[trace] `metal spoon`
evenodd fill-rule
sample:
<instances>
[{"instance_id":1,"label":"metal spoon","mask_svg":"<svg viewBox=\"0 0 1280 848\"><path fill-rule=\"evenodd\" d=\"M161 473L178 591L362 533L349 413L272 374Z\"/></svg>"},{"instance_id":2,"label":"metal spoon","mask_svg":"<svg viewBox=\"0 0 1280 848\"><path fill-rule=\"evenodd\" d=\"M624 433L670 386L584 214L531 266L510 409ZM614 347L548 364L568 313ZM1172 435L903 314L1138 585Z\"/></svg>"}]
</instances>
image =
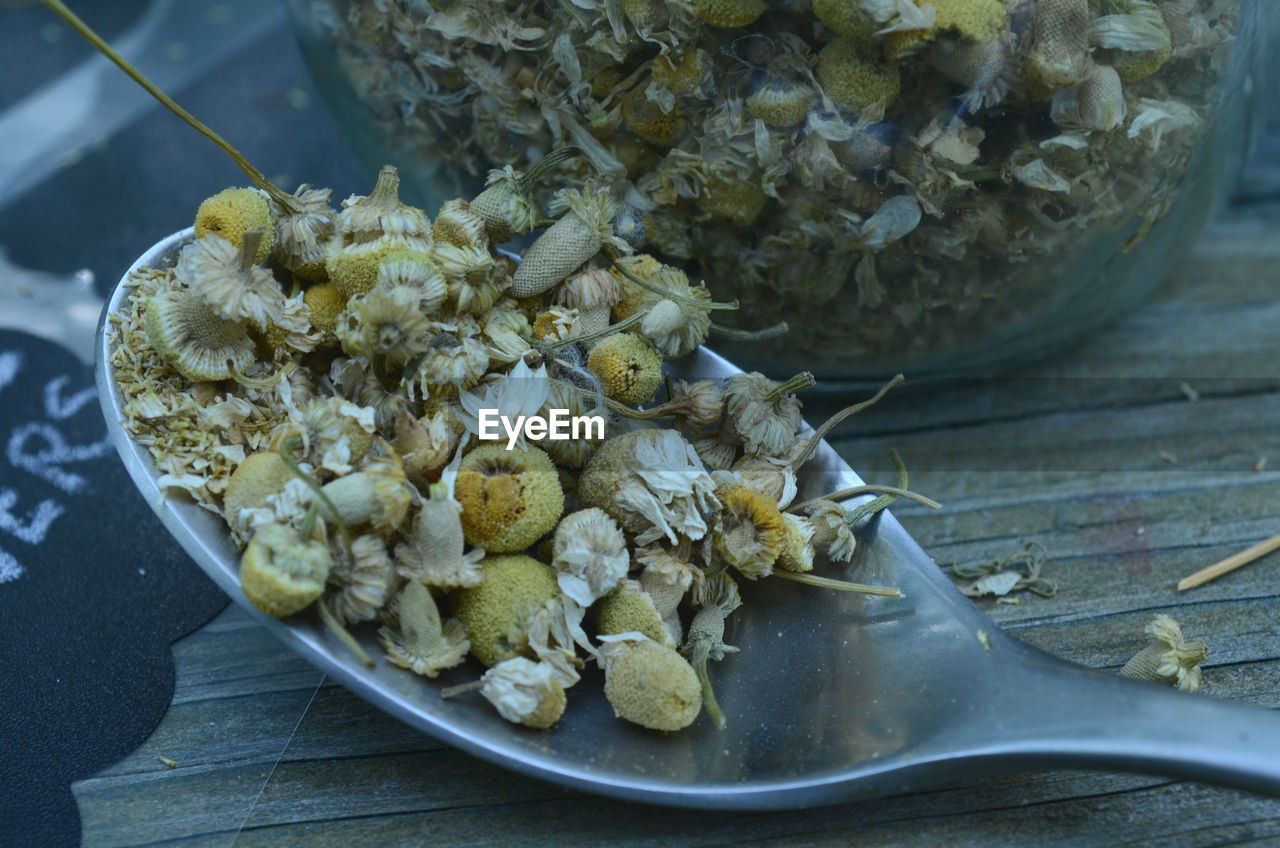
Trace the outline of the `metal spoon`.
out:
<instances>
[{"instance_id":1,"label":"metal spoon","mask_svg":"<svg viewBox=\"0 0 1280 848\"><path fill-rule=\"evenodd\" d=\"M566 716L550 731L536 732L506 722L477 696L442 700L438 688L477 677L480 668L463 667L429 682L380 661L373 671L363 667L307 613L282 621L259 614L244 600L237 578L239 554L218 518L176 494L162 495L150 456L121 428L121 402L112 374L106 315L119 313L127 300L126 276L108 302L96 343L98 392L109 428L132 479L182 546L222 589L307 660L377 707L450 744L506 767L566 785L613 796L688 807L735 809L795 808L917 790L962 778L1025 769L1068 767L1160 773L1280 795L1280 719L1260 709L1137 683L1061 661L1004 634L963 596L888 513L861 534L854 563L826 575L901 587L906 599L858 596L766 578L743 586L744 607L730 618L726 641L742 649L711 669L728 727L717 732L705 714L688 730L671 734L652 733L615 718L592 672L570 692ZM800 500L862 483L852 469L825 443L802 471ZM682 377L728 376L740 370L704 348L679 364ZM171 265L190 229L161 240L131 267ZM379 655L371 631L357 634L372 655Z\"/></svg>"}]
</instances>

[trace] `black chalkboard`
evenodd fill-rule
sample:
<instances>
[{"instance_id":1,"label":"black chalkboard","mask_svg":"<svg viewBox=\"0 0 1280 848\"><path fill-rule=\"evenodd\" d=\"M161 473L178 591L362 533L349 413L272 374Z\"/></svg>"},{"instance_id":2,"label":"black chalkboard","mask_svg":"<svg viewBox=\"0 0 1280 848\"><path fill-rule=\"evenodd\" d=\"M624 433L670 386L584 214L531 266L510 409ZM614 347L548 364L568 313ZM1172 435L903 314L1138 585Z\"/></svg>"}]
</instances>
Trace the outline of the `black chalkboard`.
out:
<instances>
[{"instance_id":1,"label":"black chalkboard","mask_svg":"<svg viewBox=\"0 0 1280 848\"><path fill-rule=\"evenodd\" d=\"M55 345L24 334L0 331L0 753L0 844L78 845L81 825L69 783L104 768L144 742L164 714L173 695L174 673L170 643L208 621L228 600L185 555L135 489L110 442L95 391L92 370Z\"/></svg>"}]
</instances>

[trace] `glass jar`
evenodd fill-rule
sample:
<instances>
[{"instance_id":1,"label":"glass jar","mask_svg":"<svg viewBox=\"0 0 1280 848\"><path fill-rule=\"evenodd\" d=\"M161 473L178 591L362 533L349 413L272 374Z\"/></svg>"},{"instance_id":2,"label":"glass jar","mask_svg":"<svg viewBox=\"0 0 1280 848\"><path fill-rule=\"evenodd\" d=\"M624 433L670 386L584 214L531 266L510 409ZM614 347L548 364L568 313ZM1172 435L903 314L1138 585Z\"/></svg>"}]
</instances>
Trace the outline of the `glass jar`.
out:
<instances>
[{"instance_id":1,"label":"glass jar","mask_svg":"<svg viewBox=\"0 0 1280 848\"><path fill-rule=\"evenodd\" d=\"M1237 177L1252 139L1280 9L1272 0L447 0L288 0L309 66L359 156L370 166L397 163L411 199L431 210L447 198L475 196L491 167L527 168L549 151L571 143L585 152L539 186L545 198L561 183L595 174L613 185L621 214L639 222L637 245L705 280L717 300L738 299L741 309L716 320L750 329L786 320L790 332L765 342L713 344L739 365L779 376L809 369L828 387L847 387L900 370L914 377L987 374L1074 341L1132 307L1169 271Z\"/></svg>"}]
</instances>

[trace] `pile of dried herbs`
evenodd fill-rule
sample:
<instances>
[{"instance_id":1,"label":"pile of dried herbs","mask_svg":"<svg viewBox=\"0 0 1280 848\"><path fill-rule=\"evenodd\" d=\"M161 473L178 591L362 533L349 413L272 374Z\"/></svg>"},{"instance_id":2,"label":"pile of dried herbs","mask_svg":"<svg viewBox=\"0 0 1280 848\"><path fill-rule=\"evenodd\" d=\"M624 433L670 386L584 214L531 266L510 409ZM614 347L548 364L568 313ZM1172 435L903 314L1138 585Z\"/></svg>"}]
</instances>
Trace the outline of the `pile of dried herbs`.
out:
<instances>
[{"instance_id":1,"label":"pile of dried herbs","mask_svg":"<svg viewBox=\"0 0 1280 848\"><path fill-rule=\"evenodd\" d=\"M611 228L615 210L608 189L592 182L558 191L548 219L528 195L527 173L495 170L483 194L446 202L433 218L399 201L397 170L387 166L370 194L330 208L328 189L229 188L202 203L194 234L172 267L142 269L131 276L127 307L109 328L126 432L151 451L165 491L182 490L222 518L244 550L239 573L245 597L267 614L285 618L314 608L333 634L371 664L347 628L375 625L385 660L429 678L472 657L489 669L475 686L509 720L544 729L558 719L586 661L605 669L605 692L619 716L653 729L675 730L691 724L703 706L721 723L706 665L735 650L724 642L725 620L740 604L738 581L784 578L831 588L895 596L898 591L810 575L816 562L851 560L855 524L892 497L851 512L828 498L793 506L797 473L823 435L804 426L795 393L815 383L807 373L780 384L758 373L690 382L663 375L663 361L689 353L708 336L718 304L679 270L631 249ZM528 426L495 435L485 418L554 419L554 411L598 423L551 441ZM495 249L498 240L544 227L519 263Z\"/></svg>"},{"instance_id":2,"label":"pile of dried herbs","mask_svg":"<svg viewBox=\"0 0 1280 848\"><path fill-rule=\"evenodd\" d=\"M706 279L714 295L786 317L794 330L770 355L785 353L819 364L892 353L899 361L993 337L1093 281L1073 260L1127 228L1131 247L1171 208L1200 139L1210 128L1227 93L1221 83L1241 12L1239 0L719 0L434 0L291 0L303 40L332 55L350 87L372 114L372 131L443 196L462 192L488 168L509 162L522 169L559 145L576 144L588 155L571 178L603 174L617 205L618 230L631 242Z\"/></svg>"}]
</instances>

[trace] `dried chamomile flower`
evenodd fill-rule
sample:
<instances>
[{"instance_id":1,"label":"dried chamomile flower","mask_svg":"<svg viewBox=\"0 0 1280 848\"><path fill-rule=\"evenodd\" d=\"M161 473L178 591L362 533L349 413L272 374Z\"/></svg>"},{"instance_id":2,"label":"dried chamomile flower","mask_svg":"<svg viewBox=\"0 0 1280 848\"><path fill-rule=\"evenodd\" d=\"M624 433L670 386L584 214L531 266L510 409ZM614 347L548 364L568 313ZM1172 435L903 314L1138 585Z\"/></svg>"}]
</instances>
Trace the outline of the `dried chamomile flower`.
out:
<instances>
[{"instance_id":1,"label":"dried chamomile flower","mask_svg":"<svg viewBox=\"0 0 1280 848\"><path fill-rule=\"evenodd\" d=\"M378 630L379 643L391 663L428 678L435 678L441 670L453 667L463 662L470 648L465 629L454 619L442 623L436 602L427 586L411 580L395 599L393 609L399 628L383 627Z\"/></svg>"},{"instance_id":2,"label":"dried chamomile flower","mask_svg":"<svg viewBox=\"0 0 1280 848\"><path fill-rule=\"evenodd\" d=\"M654 581L660 580L679 590L682 595L689 592L692 588L701 584L704 578L704 571L691 563L691 544L686 540L673 550L660 543L636 548L634 558L637 563L644 566L642 578L648 575L649 586Z\"/></svg>"},{"instance_id":3,"label":"dried chamomile flower","mask_svg":"<svg viewBox=\"0 0 1280 848\"><path fill-rule=\"evenodd\" d=\"M563 714L566 703L565 690L547 662L534 662L525 657L512 657L496 664L483 675L481 693L506 720L535 729L549 729Z\"/></svg>"},{"instance_id":4,"label":"dried chamomile flower","mask_svg":"<svg viewBox=\"0 0 1280 848\"><path fill-rule=\"evenodd\" d=\"M425 315L431 315L437 312L447 293L447 284L444 274L433 258L433 254L422 250L403 249L389 253L378 264L377 287L395 287L402 286L414 289L418 296L417 310Z\"/></svg>"},{"instance_id":5,"label":"dried chamomile flower","mask_svg":"<svg viewBox=\"0 0 1280 848\"><path fill-rule=\"evenodd\" d=\"M709 433L702 433L691 436L691 442L700 458L707 468L714 471L727 470L732 467L740 452L740 446L735 442L728 440L728 435L724 429Z\"/></svg>"},{"instance_id":6,"label":"dried chamomile flower","mask_svg":"<svg viewBox=\"0 0 1280 848\"><path fill-rule=\"evenodd\" d=\"M555 468L546 453L534 447L508 449L501 442L481 445L464 456L459 466L454 488L455 495L463 507L462 524L467 542L491 552L506 553L525 549L554 527L563 512L564 496Z\"/></svg>"},{"instance_id":7,"label":"dried chamomile flower","mask_svg":"<svg viewBox=\"0 0 1280 848\"><path fill-rule=\"evenodd\" d=\"M815 16L828 28L840 35L855 36L868 42L879 27L876 20L869 15L858 3L845 0L813 0L812 9Z\"/></svg>"},{"instance_id":8,"label":"dried chamomile flower","mask_svg":"<svg viewBox=\"0 0 1280 848\"><path fill-rule=\"evenodd\" d=\"M690 287L686 280L684 287L676 286L671 291L685 299L679 301L667 298L656 298L639 326L638 333L650 341L664 356L671 357L683 356L691 352L705 341L710 329L711 322L708 310L691 305L687 299L710 301L710 295L704 286Z\"/></svg>"},{"instance_id":9,"label":"dried chamomile flower","mask_svg":"<svg viewBox=\"0 0 1280 848\"><path fill-rule=\"evenodd\" d=\"M677 644L664 623L663 616L658 610L652 598L635 579L623 579L615 588L596 603L596 633L601 636L637 632L665 646L673 647Z\"/></svg>"},{"instance_id":10,"label":"dried chamomile flower","mask_svg":"<svg viewBox=\"0 0 1280 848\"><path fill-rule=\"evenodd\" d=\"M785 571L804 573L812 570L815 551L812 541L815 531L813 523L807 518L787 513L782 513L784 528L783 542L774 566Z\"/></svg>"},{"instance_id":11,"label":"dried chamomile flower","mask_svg":"<svg viewBox=\"0 0 1280 848\"><path fill-rule=\"evenodd\" d=\"M489 240L484 219L471 210L468 202L459 198L445 202L437 214L433 227L435 245L447 244L463 248L478 248L487 251L489 247Z\"/></svg>"},{"instance_id":12,"label":"dried chamomile flower","mask_svg":"<svg viewBox=\"0 0 1280 848\"><path fill-rule=\"evenodd\" d=\"M608 420L608 411L600 402L599 393L589 393L565 380L550 380L547 398L539 412L542 416L550 418L553 410L564 410L571 421L599 417L601 424L569 429L569 438L548 440L544 444L544 449L557 465L572 468L580 468L599 445L603 443Z\"/></svg>"},{"instance_id":13,"label":"dried chamomile flower","mask_svg":"<svg viewBox=\"0 0 1280 848\"><path fill-rule=\"evenodd\" d=\"M724 408L724 394L718 380L707 379L690 383L684 380L677 381L673 393L673 400L686 400L686 411L680 417L685 428L698 429L713 426L719 423L722 417Z\"/></svg>"},{"instance_id":14,"label":"dried chamomile flower","mask_svg":"<svg viewBox=\"0 0 1280 848\"><path fill-rule=\"evenodd\" d=\"M405 578L441 588L453 588L475 586L483 579L483 573L479 565L486 552L478 548L466 553L461 519L462 505L449 494L447 483L437 482L430 486L428 498L422 501L420 510L413 524L412 547L403 545L397 548L396 555L398 572Z\"/></svg>"},{"instance_id":15,"label":"dried chamomile flower","mask_svg":"<svg viewBox=\"0 0 1280 848\"><path fill-rule=\"evenodd\" d=\"M432 251L432 256L447 281L448 298L458 313L483 314L489 310L502 294L496 275L496 264L494 258L486 248L461 247L446 243L438 243Z\"/></svg>"},{"instance_id":16,"label":"dried chamomile flower","mask_svg":"<svg viewBox=\"0 0 1280 848\"><path fill-rule=\"evenodd\" d=\"M765 456L747 456L738 460L731 468L741 483L751 489L767 496L782 509L789 505L797 493L797 484L796 473L788 459Z\"/></svg>"},{"instance_id":17,"label":"dried chamomile flower","mask_svg":"<svg viewBox=\"0 0 1280 848\"><path fill-rule=\"evenodd\" d=\"M624 530L635 535L638 544L644 545L663 537L676 545L681 534L696 541L707 534L706 515L721 506L714 494L714 484L691 445L674 431L646 429L628 432L608 440L590 456L579 480L579 495L583 505L599 507L616 519Z\"/></svg>"},{"instance_id":18,"label":"dried chamomile flower","mask_svg":"<svg viewBox=\"0 0 1280 848\"><path fill-rule=\"evenodd\" d=\"M679 730L693 723L701 709L702 703L701 685L692 666L674 650L636 633L602 637L601 655L605 672L605 694L618 717L650 729L669 731Z\"/></svg>"},{"instance_id":19,"label":"dried chamomile flower","mask_svg":"<svg viewBox=\"0 0 1280 848\"><path fill-rule=\"evenodd\" d=\"M350 548L350 562L344 554L334 557L334 567L330 577L338 591L332 591L326 601L340 622L349 623L373 620L394 595L400 584L393 561L388 555L383 539L375 535L362 535L352 540Z\"/></svg>"},{"instance_id":20,"label":"dried chamomile flower","mask_svg":"<svg viewBox=\"0 0 1280 848\"><path fill-rule=\"evenodd\" d=\"M175 271L175 277L222 319L249 323L264 331L273 323L283 323L284 294L269 270L253 264L253 251L263 237L257 230L245 234L243 244L237 246L215 234L209 234L183 247Z\"/></svg>"},{"instance_id":21,"label":"dried chamomile flower","mask_svg":"<svg viewBox=\"0 0 1280 848\"><path fill-rule=\"evenodd\" d=\"M440 411L416 419L408 409L398 411L394 420L394 438L391 444L400 456L407 475L426 474L439 470L447 463L457 447L458 434L450 424L447 416Z\"/></svg>"},{"instance_id":22,"label":"dried chamomile flower","mask_svg":"<svg viewBox=\"0 0 1280 848\"><path fill-rule=\"evenodd\" d=\"M859 113L877 103L892 103L898 98L901 82L896 64L878 62L865 45L853 38L841 37L830 42L819 52L816 76L825 95L838 104Z\"/></svg>"},{"instance_id":23,"label":"dried chamomile flower","mask_svg":"<svg viewBox=\"0 0 1280 848\"><path fill-rule=\"evenodd\" d=\"M1084 81L1092 63L1089 50L1088 38L1090 15L1088 0L1039 0L1030 11L1030 25L1023 42L1023 49L1030 74L1038 83L1051 91L1078 85Z\"/></svg>"},{"instance_id":24,"label":"dried chamomile flower","mask_svg":"<svg viewBox=\"0 0 1280 848\"><path fill-rule=\"evenodd\" d=\"M330 205L331 189L315 189L304 183L293 194L294 202L290 208L271 200L276 223L276 235L273 250L280 263L303 280L320 281L327 277L325 266L327 245L335 229L336 215Z\"/></svg>"},{"instance_id":25,"label":"dried chamomile flower","mask_svg":"<svg viewBox=\"0 0 1280 848\"><path fill-rule=\"evenodd\" d=\"M856 547L856 539L849 524L848 516L844 508L832 500L815 500L804 509L814 529L811 541L815 549L824 553L833 562L850 562Z\"/></svg>"},{"instance_id":26,"label":"dried chamomile flower","mask_svg":"<svg viewBox=\"0 0 1280 848\"><path fill-rule=\"evenodd\" d=\"M931 0L930 4L935 10L934 26L926 29L906 29L888 33L884 43L886 55L895 59L915 52L926 42L931 41L941 33L953 32L965 40L978 43L987 43L995 39L1006 26L1005 3L1000 0Z\"/></svg>"},{"instance_id":27,"label":"dried chamomile flower","mask_svg":"<svg viewBox=\"0 0 1280 848\"><path fill-rule=\"evenodd\" d=\"M397 169L387 165L380 173L373 192L365 197L352 197L344 201L344 209L338 216L335 235L327 249L326 268L331 280L348 296L369 291L377 283L381 261L395 252L406 249L429 251L432 245L431 223L422 211L401 203L398 196L399 179Z\"/></svg>"},{"instance_id":28,"label":"dried chamomile flower","mask_svg":"<svg viewBox=\"0 0 1280 848\"><path fill-rule=\"evenodd\" d=\"M240 584L246 598L260 611L279 618L295 614L319 598L323 593L331 562L329 551L322 543L304 540L291 528L272 523L259 527L242 556L239 571Z\"/></svg>"},{"instance_id":29,"label":"dried chamomile flower","mask_svg":"<svg viewBox=\"0 0 1280 848\"><path fill-rule=\"evenodd\" d=\"M551 565L557 570L557 580L561 591L585 608L609 592L625 577L630 565L630 557L623 534L613 519L598 508L588 508L567 515L560 522L555 532Z\"/></svg>"},{"instance_id":30,"label":"dried chamomile flower","mask_svg":"<svg viewBox=\"0 0 1280 848\"><path fill-rule=\"evenodd\" d=\"M441 331L432 336L417 371L415 382L423 398L449 390L467 388L476 384L487 371L489 363L489 354L484 343L473 335L463 332Z\"/></svg>"},{"instance_id":31,"label":"dried chamomile flower","mask_svg":"<svg viewBox=\"0 0 1280 848\"><path fill-rule=\"evenodd\" d=\"M530 341L533 337L533 328L524 313L514 308L505 308L500 305L495 305L484 318L483 334L488 339L491 362L502 364L511 363L524 358L534 351Z\"/></svg>"},{"instance_id":32,"label":"dried chamomile flower","mask_svg":"<svg viewBox=\"0 0 1280 848\"><path fill-rule=\"evenodd\" d=\"M353 356L383 357L392 369L400 367L416 354L426 351L431 329L424 314L418 309L419 292L408 286L385 287L380 284L367 293L350 298L336 325L336 333L344 351Z\"/></svg>"},{"instance_id":33,"label":"dried chamomile flower","mask_svg":"<svg viewBox=\"0 0 1280 848\"><path fill-rule=\"evenodd\" d=\"M603 393L611 399L634 406L645 403L652 399L662 380L662 358L647 340L629 333L616 333L599 341L592 347L587 360L588 369L599 379Z\"/></svg>"},{"instance_id":34,"label":"dried chamomile flower","mask_svg":"<svg viewBox=\"0 0 1280 848\"><path fill-rule=\"evenodd\" d=\"M187 289L169 289L152 295L145 304L145 329L147 340L156 354L189 380L196 382L228 379L248 368L256 361L256 346L240 323L220 318L198 297Z\"/></svg>"},{"instance_id":35,"label":"dried chamomile flower","mask_svg":"<svg viewBox=\"0 0 1280 848\"><path fill-rule=\"evenodd\" d=\"M235 248L239 248L246 233L255 230L262 230L263 234L250 255L251 264L263 263L270 254L275 240L275 225L268 197L265 192L255 188L228 188L204 200L198 209L195 222L195 233L198 240L208 234L213 234L227 241Z\"/></svg>"},{"instance_id":36,"label":"dried chamomile flower","mask_svg":"<svg viewBox=\"0 0 1280 848\"><path fill-rule=\"evenodd\" d=\"M266 505L268 496L280 492L294 476L278 452L265 451L247 456L236 468L228 480L223 502L223 516L233 531L244 532L247 528L241 516L241 510L260 508Z\"/></svg>"},{"instance_id":37,"label":"dried chamomile flower","mask_svg":"<svg viewBox=\"0 0 1280 848\"><path fill-rule=\"evenodd\" d=\"M751 580L770 575L784 541L785 527L775 500L739 484L719 487L715 493L723 506L716 515L713 531L715 550L729 563Z\"/></svg>"},{"instance_id":38,"label":"dried chamomile flower","mask_svg":"<svg viewBox=\"0 0 1280 848\"><path fill-rule=\"evenodd\" d=\"M538 237L525 253L513 279L513 293L519 299L546 292L600 252L608 244L626 253L631 247L613 233L612 224L615 208L607 187L588 182L581 190L563 189L558 192L552 211L565 210L565 214Z\"/></svg>"},{"instance_id":39,"label":"dried chamomile flower","mask_svg":"<svg viewBox=\"0 0 1280 848\"><path fill-rule=\"evenodd\" d=\"M480 562L485 577L479 585L456 590L451 597L452 612L470 633L472 656L489 667L528 648L526 622L535 609L559 593L554 569L525 555L489 555Z\"/></svg>"},{"instance_id":40,"label":"dried chamomile flower","mask_svg":"<svg viewBox=\"0 0 1280 848\"><path fill-rule=\"evenodd\" d=\"M349 528L369 524L379 533L387 533L397 528L403 522L414 493L406 478L400 461L392 452L368 462L362 470L338 478L324 485L321 489Z\"/></svg>"},{"instance_id":41,"label":"dried chamomile flower","mask_svg":"<svg viewBox=\"0 0 1280 848\"><path fill-rule=\"evenodd\" d=\"M580 318L578 310L569 307L553 306L536 315L532 328L533 336L540 341L547 342L562 341L582 334L579 328Z\"/></svg>"},{"instance_id":42,"label":"dried chamomile flower","mask_svg":"<svg viewBox=\"0 0 1280 848\"><path fill-rule=\"evenodd\" d=\"M578 310L580 318L578 326L582 333L590 334L608 327L612 307L622 299L623 291L615 276L606 269L590 264L568 278L555 289L555 303Z\"/></svg>"},{"instance_id":43,"label":"dried chamomile flower","mask_svg":"<svg viewBox=\"0 0 1280 848\"><path fill-rule=\"evenodd\" d=\"M303 293L282 299L278 314L272 316L270 322L259 338L272 352L277 360L292 353L305 353L314 349L323 338L323 333L312 332L310 311L304 300Z\"/></svg>"},{"instance_id":44,"label":"dried chamomile flower","mask_svg":"<svg viewBox=\"0 0 1280 848\"><path fill-rule=\"evenodd\" d=\"M808 83L777 74L768 74L758 83L745 100L745 104L753 116L774 127L790 127L800 124L806 119L817 96L816 90Z\"/></svg>"},{"instance_id":45,"label":"dried chamomile flower","mask_svg":"<svg viewBox=\"0 0 1280 848\"><path fill-rule=\"evenodd\" d=\"M373 443L375 427L375 411L339 397L314 399L303 407L297 425L305 455L314 465L337 474L347 474L365 457Z\"/></svg>"},{"instance_id":46,"label":"dried chamomile flower","mask_svg":"<svg viewBox=\"0 0 1280 848\"><path fill-rule=\"evenodd\" d=\"M681 0L681 4L686 6L694 16L716 27L727 28L744 27L754 22L767 9L764 0Z\"/></svg>"},{"instance_id":47,"label":"dried chamomile flower","mask_svg":"<svg viewBox=\"0 0 1280 848\"><path fill-rule=\"evenodd\" d=\"M530 190L546 173L579 153L577 148L565 147L551 151L523 174L510 165L489 171L485 189L470 202L469 210L484 220L490 240L494 243L503 243L516 234L528 233L537 226L542 217L530 194Z\"/></svg>"},{"instance_id":48,"label":"dried chamomile flower","mask_svg":"<svg viewBox=\"0 0 1280 848\"><path fill-rule=\"evenodd\" d=\"M1127 106L1120 76L1113 67L1095 63L1079 86L1067 89L1061 89L1054 94L1051 107L1051 117L1058 126L1066 130L1077 130L1111 132L1122 126L1127 113Z\"/></svg>"},{"instance_id":49,"label":"dried chamomile flower","mask_svg":"<svg viewBox=\"0 0 1280 848\"><path fill-rule=\"evenodd\" d=\"M814 384L813 377L806 372L779 384L757 372L735 374L726 380L724 389L725 409L722 437L726 441L741 444L748 454L763 454L776 457L787 456L795 445L797 432L801 425L801 404L791 393Z\"/></svg>"},{"instance_id":50,"label":"dried chamomile flower","mask_svg":"<svg viewBox=\"0 0 1280 848\"><path fill-rule=\"evenodd\" d=\"M711 174L706 180L698 197L698 207L714 219L741 228L747 228L756 221L768 201L768 197L754 175L739 171L737 172Z\"/></svg>"},{"instance_id":51,"label":"dried chamomile flower","mask_svg":"<svg viewBox=\"0 0 1280 848\"><path fill-rule=\"evenodd\" d=\"M721 574L708 578L702 606L692 619L682 652L688 655L699 680L705 707L718 728L722 729L725 724L725 718L714 696L707 668L708 660L721 661L727 653L738 652L738 648L724 643L725 619L742 604L736 584L727 575Z\"/></svg>"},{"instance_id":52,"label":"dried chamomile flower","mask_svg":"<svg viewBox=\"0 0 1280 848\"><path fill-rule=\"evenodd\" d=\"M432 240L432 227L427 215L421 210L402 203L398 194L400 182L398 171L394 166L386 165L381 169L372 192L367 196L352 196L343 201L343 209L338 215L337 232L344 245L369 243L385 237L404 239L407 247L430 249Z\"/></svg>"},{"instance_id":53,"label":"dried chamomile flower","mask_svg":"<svg viewBox=\"0 0 1280 848\"><path fill-rule=\"evenodd\" d=\"M558 594L540 605L526 620L524 630L528 645L528 652L539 660L548 664L557 680L567 689L581 680L578 670L584 663L577 655L577 647L582 647L590 657L598 658L598 654L582 626L587 611L570 597Z\"/></svg>"},{"instance_id":54,"label":"dried chamomile flower","mask_svg":"<svg viewBox=\"0 0 1280 848\"><path fill-rule=\"evenodd\" d=\"M665 148L671 147L678 143L688 130L688 123L677 110L666 111L648 95L655 87L641 85L634 89L623 98L620 105L621 116L633 134L638 138L655 146Z\"/></svg>"},{"instance_id":55,"label":"dried chamomile flower","mask_svg":"<svg viewBox=\"0 0 1280 848\"><path fill-rule=\"evenodd\" d=\"M323 282L310 286L303 294L303 299L308 308L312 328L321 334L322 343L329 344L337 341L336 327L339 316L345 308L347 301L346 295L332 282Z\"/></svg>"},{"instance_id":56,"label":"dried chamomile flower","mask_svg":"<svg viewBox=\"0 0 1280 848\"><path fill-rule=\"evenodd\" d=\"M1202 642L1185 640L1178 622L1166 614L1157 614L1144 632L1153 639L1153 643L1135 655L1120 671L1121 675L1133 679L1173 686L1192 693L1199 691L1201 684L1201 663L1208 657L1208 647Z\"/></svg>"},{"instance_id":57,"label":"dried chamomile flower","mask_svg":"<svg viewBox=\"0 0 1280 848\"><path fill-rule=\"evenodd\" d=\"M505 242L516 234L529 232L537 226L541 214L528 195L524 177L511 166L507 164L504 168L490 170L486 182L486 189L469 203L470 210L485 221L487 232L492 242L497 243Z\"/></svg>"}]
</instances>

